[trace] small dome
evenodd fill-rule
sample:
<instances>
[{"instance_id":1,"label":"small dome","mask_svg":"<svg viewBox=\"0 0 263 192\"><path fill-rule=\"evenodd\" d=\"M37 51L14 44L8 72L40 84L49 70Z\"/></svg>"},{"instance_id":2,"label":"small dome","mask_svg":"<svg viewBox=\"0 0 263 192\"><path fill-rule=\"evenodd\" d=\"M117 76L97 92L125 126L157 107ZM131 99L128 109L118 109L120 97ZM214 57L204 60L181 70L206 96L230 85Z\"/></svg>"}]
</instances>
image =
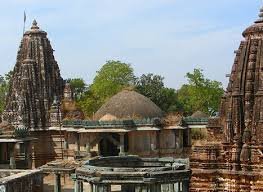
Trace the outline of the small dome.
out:
<instances>
[{"instance_id":1,"label":"small dome","mask_svg":"<svg viewBox=\"0 0 263 192\"><path fill-rule=\"evenodd\" d=\"M190 116L193 118L208 118L209 116L203 112L201 111L197 111L195 112Z\"/></svg>"},{"instance_id":2,"label":"small dome","mask_svg":"<svg viewBox=\"0 0 263 192\"><path fill-rule=\"evenodd\" d=\"M134 91L126 90L124 90L115 95L106 102L95 114L94 119L99 120L107 115L108 116L113 116L117 118L118 119L138 119L149 118L162 117L163 115L163 111L155 104L148 98Z\"/></svg>"},{"instance_id":3,"label":"small dome","mask_svg":"<svg viewBox=\"0 0 263 192\"><path fill-rule=\"evenodd\" d=\"M260 11L259 15L259 19L255 21L253 25L249 26L243 33L243 36L246 37L250 35L257 34L262 34L263 32L263 8L261 8Z\"/></svg>"}]
</instances>

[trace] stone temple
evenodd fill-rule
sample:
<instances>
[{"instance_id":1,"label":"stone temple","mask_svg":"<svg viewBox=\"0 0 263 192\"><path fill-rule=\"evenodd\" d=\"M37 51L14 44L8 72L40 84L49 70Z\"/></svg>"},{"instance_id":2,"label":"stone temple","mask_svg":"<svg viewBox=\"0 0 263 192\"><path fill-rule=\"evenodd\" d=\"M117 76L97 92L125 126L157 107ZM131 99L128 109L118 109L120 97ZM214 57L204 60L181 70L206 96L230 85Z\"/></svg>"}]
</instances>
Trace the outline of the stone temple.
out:
<instances>
[{"instance_id":1,"label":"stone temple","mask_svg":"<svg viewBox=\"0 0 263 192\"><path fill-rule=\"evenodd\" d=\"M17 61L14 68L9 93L7 97L7 102L6 109L3 115L3 120L11 123L14 125L23 125L31 130L44 129L49 126L49 110L54 98L61 98L63 91L63 81L61 77L58 65L53 54L53 50L47 37L47 33L39 29L35 20L30 30L25 32L18 51L17 57Z\"/></svg>"},{"instance_id":2,"label":"stone temple","mask_svg":"<svg viewBox=\"0 0 263 192\"><path fill-rule=\"evenodd\" d=\"M216 127L221 127L222 130L218 142L212 141L206 145L194 148L192 155L192 166L193 170L192 183L192 191L263 191L263 99L263 7L260 11L259 18L254 24L246 29L243 33L243 38L237 51L235 51L236 57L232 69L227 89L221 103L220 117L210 122Z\"/></svg>"},{"instance_id":3,"label":"stone temple","mask_svg":"<svg viewBox=\"0 0 263 192\"><path fill-rule=\"evenodd\" d=\"M73 91L68 83L64 82L60 75L59 68L53 54L53 50L45 32L39 28L35 20L30 30L25 32L19 49L8 96L6 108L2 115L2 122L0 126L0 136L0 166L6 168L40 168L43 172L54 176L54 191L58 192L62 190L61 177L73 181L69 176L73 176L76 192L85 191L84 187L95 192L111 190L112 185L118 185L123 192L147 191L156 192L160 190L164 191L188 191L191 172L189 168L189 161L186 154L190 146L190 131L182 116L172 115L168 116L154 103L148 98L133 90L127 89L121 91L108 100L94 115L91 119L85 120L83 114L77 107L73 97ZM102 181L92 180L98 178L98 175L104 174L103 166L107 166L107 170L112 170L112 180L105 188L105 181L107 184L107 177L100 177ZM97 161L102 162L95 169L102 172L85 177L91 173L90 169ZM130 177L121 176L121 172L129 170ZM37 191L47 190L40 183ZM0 184L9 192L9 185ZM38 178L42 179L41 173L37 172ZM30 187L32 192L35 187ZM116 175L120 176L116 181ZM85 161L92 159L89 163Z\"/></svg>"},{"instance_id":4,"label":"stone temple","mask_svg":"<svg viewBox=\"0 0 263 192\"><path fill-rule=\"evenodd\" d=\"M2 172L0 180L0 191L11 192L18 183L30 183L27 191L52 191L59 192L66 189L66 184L72 182L71 191L80 192L84 191L101 192L117 191L128 192L203 192L207 191L252 192L263 191L263 38L263 7L258 20L243 32L244 39L240 43L232 69L227 89L222 99L219 116L209 118L200 111L189 117L171 114L166 114L148 98L130 89L123 90L112 97L89 119L84 119L84 115L77 107L73 97L73 91L69 84L65 83L61 77L58 65L54 58L53 50L47 37L47 33L41 30L34 21L31 29L24 34L19 50L7 100L7 105L2 117L3 121L0 125L0 165ZM53 175L52 190L46 188L42 185L43 173ZM205 130L207 135L205 140L193 142L194 129ZM13 170L17 168L37 168L38 171ZM17 188L17 192L24 191L25 187ZM66 182L62 185L62 176ZM118 189L113 188L116 184Z\"/></svg>"}]
</instances>

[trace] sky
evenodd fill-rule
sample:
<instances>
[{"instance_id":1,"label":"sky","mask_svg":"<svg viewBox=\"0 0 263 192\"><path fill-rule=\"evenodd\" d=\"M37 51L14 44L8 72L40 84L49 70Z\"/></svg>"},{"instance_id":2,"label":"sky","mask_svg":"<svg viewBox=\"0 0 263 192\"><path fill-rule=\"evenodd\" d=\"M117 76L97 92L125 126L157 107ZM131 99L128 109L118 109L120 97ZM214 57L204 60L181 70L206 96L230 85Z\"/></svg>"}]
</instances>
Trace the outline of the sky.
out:
<instances>
[{"instance_id":1,"label":"sky","mask_svg":"<svg viewBox=\"0 0 263 192\"><path fill-rule=\"evenodd\" d=\"M15 66L18 47L22 37L23 27L23 14L25 9L27 18L26 23L26 29L30 28L32 21L36 19L41 29L47 32L53 48L56 59L60 67L62 78L83 78L88 84L92 83L96 73L107 60L118 60L131 64L137 77L148 72L164 76L166 87L178 88L187 81L185 77L187 72L192 72L194 68L200 68L204 70L204 75L208 78L222 82L225 88L229 79L225 78L230 71L235 57L234 52L239 46L239 42L243 39L242 32L258 18L259 8L263 3L259 0L73 0L0 0L0 74L5 74Z\"/></svg>"}]
</instances>

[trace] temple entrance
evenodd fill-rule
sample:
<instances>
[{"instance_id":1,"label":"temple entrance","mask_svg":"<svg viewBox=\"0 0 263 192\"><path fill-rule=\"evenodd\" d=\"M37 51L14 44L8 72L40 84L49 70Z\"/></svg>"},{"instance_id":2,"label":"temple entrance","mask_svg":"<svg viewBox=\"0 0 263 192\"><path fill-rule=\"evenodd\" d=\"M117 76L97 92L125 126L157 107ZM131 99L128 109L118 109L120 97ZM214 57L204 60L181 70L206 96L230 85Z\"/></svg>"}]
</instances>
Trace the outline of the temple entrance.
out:
<instances>
[{"instance_id":1,"label":"temple entrance","mask_svg":"<svg viewBox=\"0 0 263 192\"><path fill-rule=\"evenodd\" d=\"M119 154L119 146L120 138L119 134L113 133L104 133L102 136L102 138L99 143L99 152L101 156L118 156Z\"/></svg>"}]
</instances>

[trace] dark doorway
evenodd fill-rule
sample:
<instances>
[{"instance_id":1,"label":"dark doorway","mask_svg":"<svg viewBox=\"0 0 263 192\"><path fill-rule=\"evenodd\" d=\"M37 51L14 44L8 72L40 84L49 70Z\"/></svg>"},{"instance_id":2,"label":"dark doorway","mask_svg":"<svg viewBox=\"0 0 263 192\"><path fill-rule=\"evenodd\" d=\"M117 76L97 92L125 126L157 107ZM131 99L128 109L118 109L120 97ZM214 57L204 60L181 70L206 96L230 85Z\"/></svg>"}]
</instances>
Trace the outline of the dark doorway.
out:
<instances>
[{"instance_id":1,"label":"dark doorway","mask_svg":"<svg viewBox=\"0 0 263 192\"><path fill-rule=\"evenodd\" d=\"M120 138L119 134L113 133L106 133L102 135L103 138L101 139L99 143L99 147L100 155L103 156L118 156L119 154L119 148L118 143L119 145Z\"/></svg>"},{"instance_id":2,"label":"dark doorway","mask_svg":"<svg viewBox=\"0 0 263 192\"><path fill-rule=\"evenodd\" d=\"M133 185L122 185L121 188L121 192L135 192L135 186Z\"/></svg>"}]
</instances>

